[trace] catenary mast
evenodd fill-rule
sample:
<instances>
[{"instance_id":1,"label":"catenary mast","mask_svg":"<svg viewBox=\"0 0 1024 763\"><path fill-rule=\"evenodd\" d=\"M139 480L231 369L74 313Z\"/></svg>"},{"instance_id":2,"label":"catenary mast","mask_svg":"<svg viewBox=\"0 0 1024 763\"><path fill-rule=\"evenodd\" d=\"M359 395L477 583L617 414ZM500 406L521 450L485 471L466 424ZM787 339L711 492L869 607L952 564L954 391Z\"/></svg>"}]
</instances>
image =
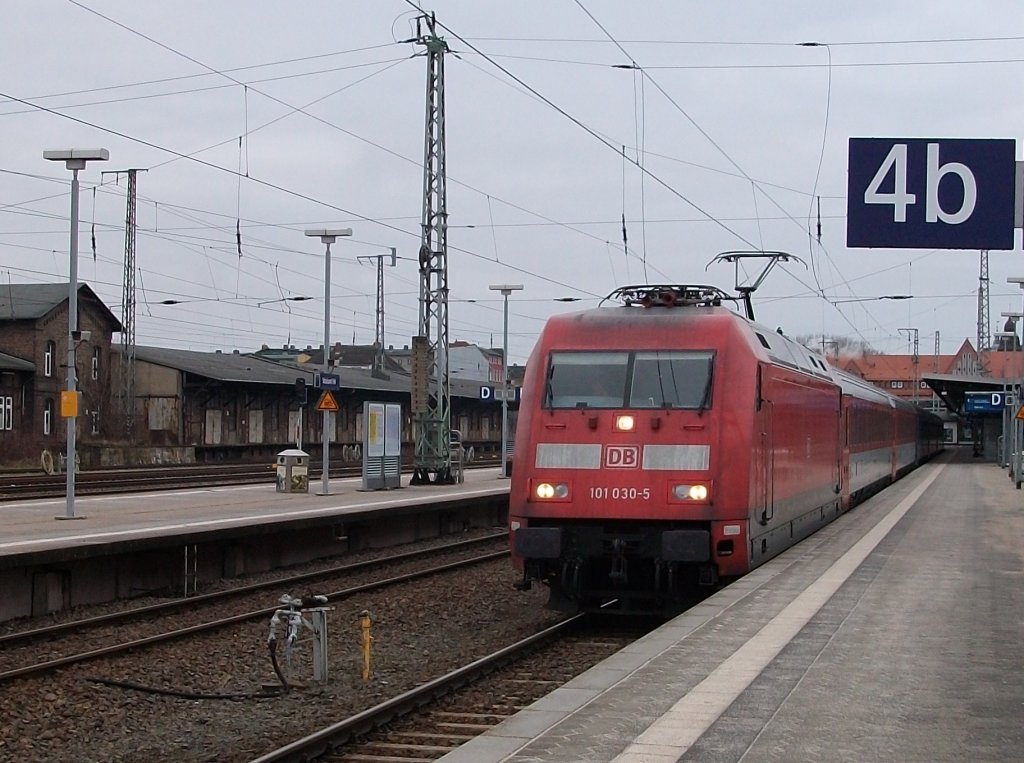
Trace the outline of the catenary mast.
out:
<instances>
[{"instance_id":1,"label":"catenary mast","mask_svg":"<svg viewBox=\"0 0 1024 763\"><path fill-rule=\"evenodd\" d=\"M415 429L414 471L410 484L451 483L450 414L448 355L448 285L444 81L444 58L449 46L435 31L435 19L432 15L417 18L417 34L415 41L426 49L428 67L426 99L422 233L418 260L420 275L420 305L418 335L413 340L412 410Z\"/></svg>"},{"instance_id":2,"label":"catenary mast","mask_svg":"<svg viewBox=\"0 0 1024 763\"><path fill-rule=\"evenodd\" d=\"M125 248L122 299L121 322L122 326L121 337L122 354L118 368L117 393L120 399L120 412L125 437L130 443L134 436L135 414L135 384L136 332L135 328L136 298L135 278L136 274L136 237L137 169L133 168L104 174L120 175L123 171L127 176L125 232Z\"/></svg>"}]
</instances>

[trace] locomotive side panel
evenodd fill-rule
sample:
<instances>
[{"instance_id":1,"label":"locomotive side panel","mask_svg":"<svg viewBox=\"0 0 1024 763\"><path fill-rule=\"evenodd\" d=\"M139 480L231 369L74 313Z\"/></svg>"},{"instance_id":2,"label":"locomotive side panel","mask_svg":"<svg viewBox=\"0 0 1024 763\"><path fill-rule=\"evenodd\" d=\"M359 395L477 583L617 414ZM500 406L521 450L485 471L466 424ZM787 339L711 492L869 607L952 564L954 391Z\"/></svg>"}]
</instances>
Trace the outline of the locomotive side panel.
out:
<instances>
[{"instance_id":1,"label":"locomotive side panel","mask_svg":"<svg viewBox=\"0 0 1024 763\"><path fill-rule=\"evenodd\" d=\"M764 484L769 494L763 499L759 494L752 496L750 522L750 553L752 566L758 564L773 556L835 517L840 512L840 459L839 436L841 399L839 389L831 382L784 367L766 364L762 369L762 430L763 454L755 455L754 472L761 470L758 461L771 460Z\"/></svg>"}]
</instances>

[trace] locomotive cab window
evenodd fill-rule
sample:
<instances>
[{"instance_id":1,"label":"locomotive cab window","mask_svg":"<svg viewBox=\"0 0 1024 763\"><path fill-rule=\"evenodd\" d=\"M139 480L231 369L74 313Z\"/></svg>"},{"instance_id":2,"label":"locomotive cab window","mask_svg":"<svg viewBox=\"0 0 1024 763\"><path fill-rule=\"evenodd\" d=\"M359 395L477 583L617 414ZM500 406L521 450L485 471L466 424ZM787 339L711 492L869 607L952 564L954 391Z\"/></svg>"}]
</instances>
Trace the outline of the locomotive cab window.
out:
<instances>
[{"instance_id":1,"label":"locomotive cab window","mask_svg":"<svg viewBox=\"0 0 1024 763\"><path fill-rule=\"evenodd\" d=\"M678 408L703 410L710 406L713 360L712 352L652 351L631 352L555 352L551 354L548 369L545 402L547 408L642 408L655 409Z\"/></svg>"},{"instance_id":2,"label":"locomotive cab window","mask_svg":"<svg viewBox=\"0 0 1024 763\"><path fill-rule=\"evenodd\" d=\"M546 402L549 408L624 408L626 385L630 354L625 352L554 352L551 356L547 380Z\"/></svg>"},{"instance_id":3,"label":"locomotive cab window","mask_svg":"<svg viewBox=\"0 0 1024 763\"><path fill-rule=\"evenodd\" d=\"M701 409L709 407L712 377L712 354L708 352L639 352L635 352L629 401L629 408L694 408Z\"/></svg>"}]
</instances>

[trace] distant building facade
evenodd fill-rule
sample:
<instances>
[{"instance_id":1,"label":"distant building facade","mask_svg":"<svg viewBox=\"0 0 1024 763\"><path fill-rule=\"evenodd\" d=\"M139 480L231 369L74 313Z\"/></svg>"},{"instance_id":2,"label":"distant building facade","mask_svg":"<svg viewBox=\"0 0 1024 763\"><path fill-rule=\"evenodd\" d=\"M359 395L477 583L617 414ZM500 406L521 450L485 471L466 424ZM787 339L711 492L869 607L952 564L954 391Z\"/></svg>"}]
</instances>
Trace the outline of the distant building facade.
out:
<instances>
[{"instance_id":1,"label":"distant building facade","mask_svg":"<svg viewBox=\"0 0 1024 763\"><path fill-rule=\"evenodd\" d=\"M960 348L952 355L920 355L916 358L912 355L890 355L872 354L853 357L840 358L836 364L841 369L860 377L891 394L939 413L946 411L945 404L924 378L930 374L965 376L994 376L993 369L987 369L970 341L965 339ZM1001 374L1003 368L1002 358L1006 353L989 353L986 357L1001 356L994 365Z\"/></svg>"},{"instance_id":2,"label":"distant building facade","mask_svg":"<svg viewBox=\"0 0 1024 763\"><path fill-rule=\"evenodd\" d=\"M0 463L39 464L45 450L56 463L66 446L67 427L60 415L60 391L67 389L68 320L69 283L10 284L0 287ZM107 441L117 436L119 423L113 413L112 334L121 330L121 324L88 285L80 284L77 295L79 329L89 337L79 342L76 351L76 385L80 393L77 439L85 445Z\"/></svg>"}]
</instances>

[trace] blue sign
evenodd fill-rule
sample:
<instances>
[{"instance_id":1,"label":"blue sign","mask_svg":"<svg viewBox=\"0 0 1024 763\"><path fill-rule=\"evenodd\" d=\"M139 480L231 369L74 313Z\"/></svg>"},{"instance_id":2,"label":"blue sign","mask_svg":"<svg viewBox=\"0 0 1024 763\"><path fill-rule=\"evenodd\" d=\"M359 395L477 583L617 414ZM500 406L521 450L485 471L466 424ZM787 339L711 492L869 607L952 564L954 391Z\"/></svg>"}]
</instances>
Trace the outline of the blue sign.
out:
<instances>
[{"instance_id":1,"label":"blue sign","mask_svg":"<svg viewBox=\"0 0 1024 763\"><path fill-rule=\"evenodd\" d=\"M974 249L1012 250L1014 246L1016 151L1014 139L850 138L848 162L847 247Z\"/></svg>"},{"instance_id":2,"label":"blue sign","mask_svg":"<svg viewBox=\"0 0 1024 763\"><path fill-rule=\"evenodd\" d=\"M494 401L501 402L504 396L504 388L491 386L480 386L480 400L485 401ZM521 387L509 387L509 398L508 402L520 402L522 389Z\"/></svg>"},{"instance_id":3,"label":"blue sign","mask_svg":"<svg viewBox=\"0 0 1024 763\"><path fill-rule=\"evenodd\" d=\"M1004 407L1013 404L1013 394L1002 392L966 392L964 409L966 413L1002 413Z\"/></svg>"},{"instance_id":4,"label":"blue sign","mask_svg":"<svg viewBox=\"0 0 1024 763\"><path fill-rule=\"evenodd\" d=\"M340 376L336 374L327 374L321 373L319 376L319 388L326 390L340 390Z\"/></svg>"}]
</instances>

